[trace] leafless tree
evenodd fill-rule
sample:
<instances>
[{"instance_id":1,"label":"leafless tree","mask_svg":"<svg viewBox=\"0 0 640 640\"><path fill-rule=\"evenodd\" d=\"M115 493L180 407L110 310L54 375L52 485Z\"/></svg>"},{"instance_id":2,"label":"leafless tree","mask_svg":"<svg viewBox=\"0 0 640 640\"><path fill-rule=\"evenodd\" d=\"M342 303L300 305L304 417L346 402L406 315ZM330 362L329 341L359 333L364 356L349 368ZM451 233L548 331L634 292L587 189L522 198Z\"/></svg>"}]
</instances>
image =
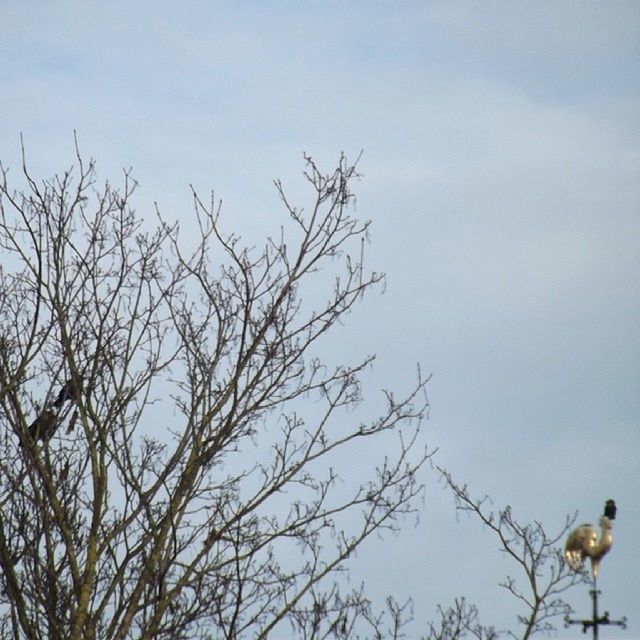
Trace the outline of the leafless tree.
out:
<instances>
[{"instance_id":1,"label":"leafless tree","mask_svg":"<svg viewBox=\"0 0 640 640\"><path fill-rule=\"evenodd\" d=\"M384 408L376 418L362 402L360 378L373 357L349 365L327 362L327 339L364 293L382 282L384 276L364 270L362 248L370 226L354 217L351 187L359 174L342 156L334 172L323 174L308 156L305 174L311 193L308 211L293 205L277 181L285 218L276 235L258 249L245 246L239 236L223 231L219 203L193 195L193 218L180 229L156 209L150 221L139 218L131 206L136 181L125 171L121 187L98 183L94 164L78 156L71 170L41 182L23 165L20 188L11 187L6 167L0 178L0 639L219 639L283 637L328 638L381 637L390 624L398 638L403 609L391 601L391 618L380 619L360 588L345 592L341 575L352 552L372 533L397 528L399 517L411 511L421 487L415 474L429 456L419 438L426 380L420 377L402 399L384 391Z\"/></svg>"},{"instance_id":2,"label":"leafless tree","mask_svg":"<svg viewBox=\"0 0 640 640\"><path fill-rule=\"evenodd\" d=\"M558 534L549 534L541 522L535 521L531 524L521 524L513 515L511 506L495 511L488 497L476 499L471 496L466 485L460 484L447 469L436 467L454 497L458 511L470 514L495 535L499 549L513 561L521 577L520 583L516 577L507 576L500 585L516 600L523 610L517 617L522 632L510 630L498 631L495 627L480 625L477 607L463 598L457 599L451 607L438 609L441 619L439 624L431 624L427 638L431 640L456 640L471 636L481 640L492 640L502 635L517 639L527 640L536 633L553 631L558 618L563 617L572 610L563 598L563 594L574 585L584 582L585 576L572 571L565 563L561 547L577 516L567 517Z\"/></svg>"}]
</instances>

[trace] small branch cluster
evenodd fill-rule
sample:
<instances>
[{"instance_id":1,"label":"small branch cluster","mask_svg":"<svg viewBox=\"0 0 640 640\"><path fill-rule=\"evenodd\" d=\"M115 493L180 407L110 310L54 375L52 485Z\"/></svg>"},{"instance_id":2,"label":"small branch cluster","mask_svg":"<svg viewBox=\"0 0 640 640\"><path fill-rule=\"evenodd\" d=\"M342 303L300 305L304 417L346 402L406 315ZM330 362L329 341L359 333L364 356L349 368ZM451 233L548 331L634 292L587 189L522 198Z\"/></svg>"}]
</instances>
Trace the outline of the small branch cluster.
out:
<instances>
[{"instance_id":1,"label":"small branch cluster","mask_svg":"<svg viewBox=\"0 0 640 640\"><path fill-rule=\"evenodd\" d=\"M459 484L447 470L437 467L448 488L452 491L458 511L469 513L495 534L500 548L517 566L526 586L522 587L516 578L508 575L500 585L517 600L524 610L517 618L523 626L522 640L526 640L536 633L554 630L553 620L566 615L572 610L562 596L569 589L583 580L583 576L577 575L566 565L561 548L563 541L575 520L575 516L567 518L561 530L555 535L548 534L541 522L523 525L515 519L509 506L496 512L492 509L488 498L474 499L469 493L467 486ZM460 620L465 618L455 613L460 607L452 608L454 619ZM510 631L506 633L515 639L521 637ZM468 626L463 624L462 629L470 630Z\"/></svg>"},{"instance_id":2,"label":"small branch cluster","mask_svg":"<svg viewBox=\"0 0 640 640\"><path fill-rule=\"evenodd\" d=\"M446 609L439 605L438 610L439 620L435 623L430 623L427 635L422 640L461 640L468 637L478 640L496 640L499 634L494 627L481 625L479 621L479 613L476 606L468 602L465 597L455 598L454 604Z\"/></svg>"}]
</instances>

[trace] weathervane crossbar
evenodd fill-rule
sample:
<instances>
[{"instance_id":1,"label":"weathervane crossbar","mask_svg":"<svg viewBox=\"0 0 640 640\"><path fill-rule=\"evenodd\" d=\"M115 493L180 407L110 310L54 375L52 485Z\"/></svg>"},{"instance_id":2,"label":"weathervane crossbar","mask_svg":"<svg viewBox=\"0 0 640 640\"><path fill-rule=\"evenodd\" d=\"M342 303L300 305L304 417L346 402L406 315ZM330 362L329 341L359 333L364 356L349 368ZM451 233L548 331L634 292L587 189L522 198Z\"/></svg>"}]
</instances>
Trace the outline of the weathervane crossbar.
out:
<instances>
[{"instance_id":1,"label":"weathervane crossbar","mask_svg":"<svg viewBox=\"0 0 640 640\"><path fill-rule=\"evenodd\" d=\"M595 589L590 591L593 601L593 614L591 619L587 620L582 620L572 619L567 615L565 618L565 626L567 627L573 624L581 624L583 627L583 633L586 633L589 628L593 628L593 637L597 640L598 636L598 627L602 625L614 625L626 629L627 620L626 616L618 620L610 620L608 611L605 611L602 616L598 616L597 600L598 596L601 592Z\"/></svg>"}]
</instances>

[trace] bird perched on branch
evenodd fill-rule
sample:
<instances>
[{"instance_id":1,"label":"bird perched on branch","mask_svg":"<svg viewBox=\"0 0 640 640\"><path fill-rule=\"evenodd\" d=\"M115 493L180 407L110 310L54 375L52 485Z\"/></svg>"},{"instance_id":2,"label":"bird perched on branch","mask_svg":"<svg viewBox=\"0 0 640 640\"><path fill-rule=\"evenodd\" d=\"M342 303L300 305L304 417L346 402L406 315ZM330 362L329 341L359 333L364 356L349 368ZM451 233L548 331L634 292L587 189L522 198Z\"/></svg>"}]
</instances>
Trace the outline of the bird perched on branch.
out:
<instances>
[{"instance_id":1,"label":"bird perched on branch","mask_svg":"<svg viewBox=\"0 0 640 640\"><path fill-rule=\"evenodd\" d=\"M570 533L566 543L564 553L567 564L576 572L582 571L586 557L591 559L591 572L594 579L598 576L600 562L602 558L610 549L612 545L612 528L616 513L616 506L614 500L608 499L605 505L604 513L599 522L601 530L599 541L595 526L591 524L583 524Z\"/></svg>"},{"instance_id":2,"label":"bird perched on branch","mask_svg":"<svg viewBox=\"0 0 640 640\"><path fill-rule=\"evenodd\" d=\"M39 439L43 441L49 440L54 434L58 425L58 417L56 413L50 410L46 409L29 425L28 430L31 437L34 441Z\"/></svg>"},{"instance_id":3,"label":"bird perched on branch","mask_svg":"<svg viewBox=\"0 0 640 640\"><path fill-rule=\"evenodd\" d=\"M57 408L61 407L66 401L71 400L77 403L82 389L80 384L76 384L75 378L70 378L62 387L59 392L58 395L52 405Z\"/></svg>"},{"instance_id":4,"label":"bird perched on branch","mask_svg":"<svg viewBox=\"0 0 640 640\"><path fill-rule=\"evenodd\" d=\"M46 404L44 409L28 427L29 434L34 441L40 440L44 442L49 440L55 433L59 425L60 419L60 410L66 401L74 401L77 405L82 389L81 381L77 380L72 377L63 385L54 401ZM77 416L77 408L68 430L71 430Z\"/></svg>"}]
</instances>

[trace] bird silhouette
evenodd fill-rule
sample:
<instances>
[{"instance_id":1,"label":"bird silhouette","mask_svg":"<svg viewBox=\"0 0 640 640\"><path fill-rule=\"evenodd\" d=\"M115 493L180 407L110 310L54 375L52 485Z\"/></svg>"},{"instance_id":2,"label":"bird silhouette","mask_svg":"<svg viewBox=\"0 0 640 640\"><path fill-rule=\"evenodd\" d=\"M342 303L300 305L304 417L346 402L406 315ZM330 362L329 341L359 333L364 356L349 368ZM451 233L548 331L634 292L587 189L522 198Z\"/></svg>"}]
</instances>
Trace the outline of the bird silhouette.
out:
<instances>
[{"instance_id":1,"label":"bird silhouette","mask_svg":"<svg viewBox=\"0 0 640 640\"><path fill-rule=\"evenodd\" d=\"M81 390L81 386L77 384L73 378L70 378L62 387L52 405L57 408L61 407L66 401L71 400L77 403Z\"/></svg>"},{"instance_id":2,"label":"bird silhouette","mask_svg":"<svg viewBox=\"0 0 640 640\"><path fill-rule=\"evenodd\" d=\"M63 385L54 401L47 404L44 409L28 427L29 434L34 441L38 440L45 441L49 440L55 433L59 425L59 417L60 409L65 402L70 401L77 403L82 389L82 385L72 377ZM69 428L71 430L77 416L77 409Z\"/></svg>"},{"instance_id":3,"label":"bird silhouette","mask_svg":"<svg viewBox=\"0 0 640 640\"><path fill-rule=\"evenodd\" d=\"M611 520L615 519L617 508L614 499L608 499L605 505L604 515Z\"/></svg>"},{"instance_id":4,"label":"bird silhouette","mask_svg":"<svg viewBox=\"0 0 640 640\"><path fill-rule=\"evenodd\" d=\"M39 439L43 441L49 440L54 434L58 425L58 417L56 413L50 410L46 409L29 425L28 430L30 435L33 440L37 440Z\"/></svg>"},{"instance_id":5,"label":"bird silhouette","mask_svg":"<svg viewBox=\"0 0 640 640\"><path fill-rule=\"evenodd\" d=\"M598 576L600 562L603 556L610 550L613 541L612 534L613 522L616 512L616 506L614 500L609 499L606 503L604 513L599 522L601 531L599 540L595 526L591 524L585 524L581 525L571 532L566 542L564 555L568 565L576 572L582 571L587 557L591 559L591 572L594 579Z\"/></svg>"}]
</instances>

